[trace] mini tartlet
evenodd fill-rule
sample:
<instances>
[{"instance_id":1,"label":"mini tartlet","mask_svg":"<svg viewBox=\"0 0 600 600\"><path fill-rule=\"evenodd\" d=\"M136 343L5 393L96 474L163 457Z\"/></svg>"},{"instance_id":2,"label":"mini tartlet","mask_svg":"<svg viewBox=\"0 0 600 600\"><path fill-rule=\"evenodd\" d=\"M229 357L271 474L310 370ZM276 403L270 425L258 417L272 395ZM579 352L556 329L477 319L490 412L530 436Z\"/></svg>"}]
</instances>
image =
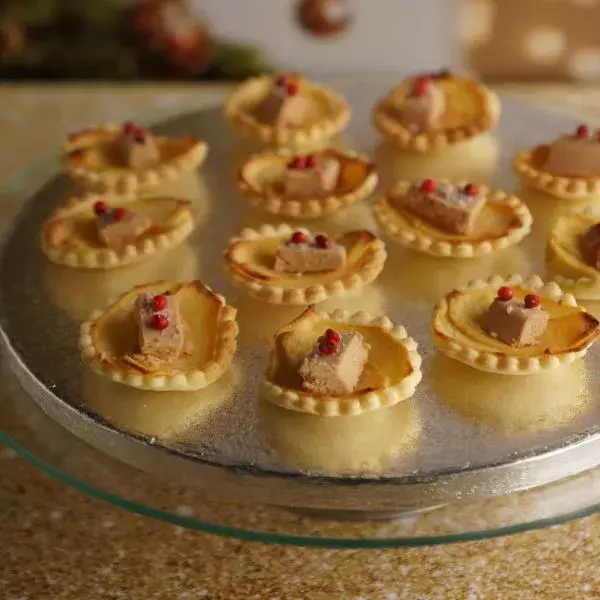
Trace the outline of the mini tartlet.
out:
<instances>
[{"instance_id":1,"label":"mini tartlet","mask_svg":"<svg viewBox=\"0 0 600 600\"><path fill-rule=\"evenodd\" d=\"M432 222L424 219L399 204L416 182L402 181L376 200L373 207L374 216L382 229L390 238L401 245L423 253L440 257L463 258L476 258L517 244L531 232L532 216L526 205L516 197L498 189L489 189L482 185L475 186L464 181L453 183L456 188L476 187L478 195L485 199L485 205L475 220L474 229L471 234L456 234L443 229ZM438 180L438 184L451 184L446 180Z\"/></svg>"},{"instance_id":2,"label":"mini tartlet","mask_svg":"<svg viewBox=\"0 0 600 600\"><path fill-rule=\"evenodd\" d=\"M64 204L55 209L50 217L44 224L41 243L43 251L52 262L72 267L107 269L123 266L149 259L157 253L165 251L183 242L193 230L195 225L194 214L189 201L164 197L147 197L89 194L82 197L72 197L67 199ZM118 248L112 248L105 245L99 237L95 224L97 216L96 208L103 205L131 211L151 220L152 226L130 242Z\"/></svg>"},{"instance_id":3,"label":"mini tartlet","mask_svg":"<svg viewBox=\"0 0 600 600\"><path fill-rule=\"evenodd\" d=\"M94 311L80 329L79 346L83 361L95 372L119 383L133 387L154 391L194 391L203 389L222 376L229 368L237 348L238 326L236 320L236 310L227 304L223 297L214 293L199 281L184 283L158 281L136 287L120 296L116 301L103 311ZM172 295L177 300L181 322L181 329L185 342L181 354L172 360L163 363L147 359L139 354L138 337L134 315L135 300L143 293Z\"/></svg>"},{"instance_id":4,"label":"mini tartlet","mask_svg":"<svg viewBox=\"0 0 600 600\"><path fill-rule=\"evenodd\" d=\"M562 288L571 293L578 299L587 300L600 300L600 270L588 262L583 251L582 241L591 228L597 226L600 221L600 207L590 206L578 211L569 212L559 217L555 222L551 230L546 248L546 265L551 276Z\"/></svg>"},{"instance_id":5,"label":"mini tartlet","mask_svg":"<svg viewBox=\"0 0 600 600\"><path fill-rule=\"evenodd\" d=\"M417 350L417 343L408 336L405 328L394 324L386 317L376 318L362 311L351 315L348 311L338 310L330 314L316 312L312 306L303 313L287 326L276 332L266 376L262 386L262 394L266 400L287 409L330 417L342 415L355 415L396 404L412 396L422 376L420 368L421 358ZM351 394L344 396L321 395L303 389L299 373L300 365L317 341L331 326L341 333L359 333L370 347L368 361L355 389Z\"/></svg>"},{"instance_id":6,"label":"mini tartlet","mask_svg":"<svg viewBox=\"0 0 600 600\"><path fill-rule=\"evenodd\" d=\"M238 236L231 238L225 256L225 263L233 282L254 297L275 304L305 305L321 302L331 297L336 297L358 289L374 281L383 268L387 255L384 243L373 234L367 231L358 231L348 232L335 238L336 243L345 248L347 255L346 265L336 270L305 273L278 272L274 267L277 250L296 234L312 235L306 228L293 228L286 224L275 226L265 224L257 230L247 228L242 230Z\"/></svg>"},{"instance_id":7,"label":"mini tartlet","mask_svg":"<svg viewBox=\"0 0 600 600\"><path fill-rule=\"evenodd\" d=\"M244 136L257 140L267 145L287 147L293 149L303 149L324 146L328 140L343 130L350 120L350 108L344 99L328 87L314 83L298 74L274 76L266 75L250 78L237 85L224 105L223 112L225 119ZM257 113L259 108L277 86L289 89L292 95L300 95L306 99L309 115L295 126L285 126L266 122L260 119Z\"/></svg>"},{"instance_id":8,"label":"mini tartlet","mask_svg":"<svg viewBox=\"0 0 600 600\"><path fill-rule=\"evenodd\" d=\"M423 153L444 148L488 132L496 126L500 115L500 100L494 92L485 86L469 78L445 71L408 78L392 89L385 97L378 101L373 110L373 123L382 135L403 150ZM435 123L421 125L407 122L398 116L407 100L426 96L434 90L441 105Z\"/></svg>"},{"instance_id":9,"label":"mini tartlet","mask_svg":"<svg viewBox=\"0 0 600 600\"><path fill-rule=\"evenodd\" d=\"M62 148L62 165L72 179L85 187L100 191L111 191L117 193L129 193L176 180L185 173L194 170L200 166L206 158L208 147L206 143L194 137L179 138L159 136L151 138L157 153L156 160L149 165L133 168L124 162L119 145L124 129L137 126L130 123L123 125L108 123L78 131L70 135ZM138 127L135 131L143 131L144 135L151 136L150 132Z\"/></svg>"},{"instance_id":10,"label":"mini tartlet","mask_svg":"<svg viewBox=\"0 0 600 600\"><path fill-rule=\"evenodd\" d=\"M286 169L291 168L298 159L291 150L283 149L276 152L265 152L251 157L239 169L236 182L238 191L255 207L271 213L293 218L311 219L325 216L350 206L369 196L377 185L378 177L374 163L369 158L350 151L342 151L330 148L307 158L326 159L339 161L339 174L334 188L330 192L297 197L286 193L283 182Z\"/></svg>"},{"instance_id":11,"label":"mini tartlet","mask_svg":"<svg viewBox=\"0 0 600 600\"><path fill-rule=\"evenodd\" d=\"M560 137L552 142L517 152L513 159L513 168L524 185L563 200L580 200L600 196L600 142L589 138L589 128L582 124L573 134ZM584 163L586 168L581 169ZM591 164L593 168L588 170Z\"/></svg>"},{"instance_id":12,"label":"mini tartlet","mask_svg":"<svg viewBox=\"0 0 600 600\"><path fill-rule=\"evenodd\" d=\"M431 329L436 347L452 358L474 368L489 372L510 375L526 375L538 373L570 363L584 355L600 333L599 323L594 317L578 306L573 295L563 292L556 282L545 283L537 276L532 276L525 280L520 275L511 275L505 279L494 275L486 281L478 280L461 289L456 289L438 300L433 313ZM547 327L535 344L518 347L511 346L490 335L483 327L485 314L502 287L509 287L517 300L525 299L528 294L535 295L548 315Z\"/></svg>"}]
</instances>

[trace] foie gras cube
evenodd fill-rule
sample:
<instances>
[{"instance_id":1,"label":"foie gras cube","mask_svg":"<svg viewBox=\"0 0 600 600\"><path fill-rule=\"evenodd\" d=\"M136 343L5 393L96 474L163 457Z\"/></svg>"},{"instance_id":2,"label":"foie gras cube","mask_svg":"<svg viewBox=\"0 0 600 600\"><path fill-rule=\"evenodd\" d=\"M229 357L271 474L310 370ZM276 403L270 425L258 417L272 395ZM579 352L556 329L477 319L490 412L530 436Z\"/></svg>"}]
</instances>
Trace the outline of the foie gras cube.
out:
<instances>
[{"instance_id":1,"label":"foie gras cube","mask_svg":"<svg viewBox=\"0 0 600 600\"><path fill-rule=\"evenodd\" d=\"M549 173L585 177L593 176L600 174L600 143L598 139L588 138L580 138L576 136L564 136L555 141L548 146L548 154L542 169Z\"/></svg>"},{"instance_id":2,"label":"foie gras cube","mask_svg":"<svg viewBox=\"0 0 600 600\"><path fill-rule=\"evenodd\" d=\"M156 165L159 161L160 157L158 148L152 135L146 130L139 127L132 123L126 123L124 127L118 142L122 160L129 167L133 169L140 169Z\"/></svg>"},{"instance_id":3,"label":"foie gras cube","mask_svg":"<svg viewBox=\"0 0 600 600\"><path fill-rule=\"evenodd\" d=\"M401 202L404 208L441 229L456 234L468 235L473 231L476 221L485 204L486 200L478 191L476 186L469 184L462 190L451 184L441 183L428 179L412 186L403 197Z\"/></svg>"},{"instance_id":4,"label":"foie gras cube","mask_svg":"<svg viewBox=\"0 0 600 600\"><path fill-rule=\"evenodd\" d=\"M588 230L581 239L580 245L582 253L587 263L596 268L600 268L600 224L596 224L591 227Z\"/></svg>"},{"instance_id":5,"label":"foie gras cube","mask_svg":"<svg viewBox=\"0 0 600 600\"><path fill-rule=\"evenodd\" d=\"M415 80L411 93L405 98L400 106L396 110L396 115L401 124L408 129L414 129L418 131L423 131L440 128L441 124L442 118L446 110L446 102L443 90L429 78L420 78Z\"/></svg>"},{"instance_id":6,"label":"foie gras cube","mask_svg":"<svg viewBox=\"0 0 600 600\"><path fill-rule=\"evenodd\" d=\"M283 243L276 251L274 269L281 272L304 273L339 270L346 265L347 255L346 249L343 245L333 242L327 236L320 234L311 239L309 235L297 231L289 241Z\"/></svg>"},{"instance_id":7,"label":"foie gras cube","mask_svg":"<svg viewBox=\"0 0 600 600\"><path fill-rule=\"evenodd\" d=\"M176 358L180 355L184 342L182 332L181 321L176 296L168 293L158 294L150 292L143 292L138 296L134 305L134 317L138 330L138 342L140 354L167 362Z\"/></svg>"},{"instance_id":8,"label":"foie gras cube","mask_svg":"<svg viewBox=\"0 0 600 600\"><path fill-rule=\"evenodd\" d=\"M266 124L284 128L292 128L301 126L310 115L311 110L309 101L300 93L297 84L278 78L266 97L258 106L255 113L258 120Z\"/></svg>"},{"instance_id":9,"label":"foie gras cube","mask_svg":"<svg viewBox=\"0 0 600 600\"><path fill-rule=\"evenodd\" d=\"M288 165L285 171L283 182L286 196L302 197L322 196L332 192L338 184L341 166L338 160L326 157L317 158L314 154L306 157L295 157Z\"/></svg>"},{"instance_id":10,"label":"foie gras cube","mask_svg":"<svg viewBox=\"0 0 600 600\"><path fill-rule=\"evenodd\" d=\"M151 220L146 216L121 208L114 208L97 215L96 219L98 230L98 234L101 241L110 248L119 249L130 243L134 242L137 238L148 230L152 225Z\"/></svg>"},{"instance_id":11,"label":"foie gras cube","mask_svg":"<svg viewBox=\"0 0 600 600\"><path fill-rule=\"evenodd\" d=\"M365 367L368 357L369 348L360 334L355 332L348 332L340 334L332 330L328 330L325 334L321 336L313 348L303 361L299 371L302 378L304 388L319 395L332 396L346 396L352 393L356 388Z\"/></svg>"},{"instance_id":12,"label":"foie gras cube","mask_svg":"<svg viewBox=\"0 0 600 600\"><path fill-rule=\"evenodd\" d=\"M505 301L497 297L490 306L486 318L485 326L488 333L493 337L510 346L519 347L534 345L546 330L548 323L548 313L537 305L528 308L524 302L513 299Z\"/></svg>"}]
</instances>

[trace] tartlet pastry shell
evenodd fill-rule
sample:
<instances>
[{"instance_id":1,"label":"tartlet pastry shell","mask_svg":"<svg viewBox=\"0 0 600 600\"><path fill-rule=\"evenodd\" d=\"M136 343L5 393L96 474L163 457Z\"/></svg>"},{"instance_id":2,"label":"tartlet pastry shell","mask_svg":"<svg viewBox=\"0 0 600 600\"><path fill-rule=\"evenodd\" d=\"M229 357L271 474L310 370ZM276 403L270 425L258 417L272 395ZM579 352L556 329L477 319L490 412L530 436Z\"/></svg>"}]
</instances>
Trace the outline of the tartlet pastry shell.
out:
<instances>
[{"instance_id":1,"label":"tartlet pastry shell","mask_svg":"<svg viewBox=\"0 0 600 600\"><path fill-rule=\"evenodd\" d=\"M294 228L286 224L282 224L275 226L266 224L257 229L244 228L239 235L230 239L225 256L225 263L233 282L254 297L273 304L306 305L321 302L331 297L337 297L358 289L374 281L383 268L387 255L384 243L372 234L363 232L370 237L365 242L365 247L358 268L344 273L335 280L313 283L302 286L287 287L266 279L255 276L233 258L238 244L266 238L278 237L283 240L288 238L296 231L309 232L304 228ZM313 280L319 274L306 274ZM298 275L299 280L304 276ZM291 274L284 274L289 278Z\"/></svg>"},{"instance_id":2,"label":"tartlet pastry shell","mask_svg":"<svg viewBox=\"0 0 600 600\"><path fill-rule=\"evenodd\" d=\"M352 314L343 310L337 310L332 313L316 313L311 306L293 322L295 323L309 316L315 315L323 320L346 324L377 328L385 335L390 336L396 343L404 348L409 368L409 374L397 383L380 389L366 391L345 397L317 396L309 392L282 387L264 378L262 385L262 393L265 399L277 405L291 410L329 417L345 415L356 415L396 404L412 396L422 377L421 368L421 359L416 341L408 336L406 329L402 326L393 324L387 317L374 317L363 311Z\"/></svg>"},{"instance_id":3,"label":"tartlet pastry shell","mask_svg":"<svg viewBox=\"0 0 600 600\"><path fill-rule=\"evenodd\" d=\"M479 193L487 198L487 203L499 205L512 209L515 219L515 224L510 226L503 236L471 242L467 239L439 230L440 239L434 239L429 235L415 227L392 205L391 197L405 195L412 183L403 180L397 184L386 194L376 199L373 208L374 215L381 228L396 242L405 247L434 256L453 258L476 258L517 244L531 232L532 218L531 213L525 204L515 196L510 195L499 189L489 189L484 186L479 186ZM454 184L463 187L469 182L464 181ZM437 229L432 224L428 223L430 228ZM441 183L449 183L446 179Z\"/></svg>"},{"instance_id":4,"label":"tartlet pastry shell","mask_svg":"<svg viewBox=\"0 0 600 600\"><path fill-rule=\"evenodd\" d=\"M193 211L189 201L169 198L164 200L172 202L178 206L169 219L169 225L164 232L152 237L143 237L119 250L99 247L68 249L59 244L61 228L69 218L81 212L89 212L90 219L94 219L93 207L96 201L103 201L110 205L124 207L134 202L162 202L160 198L98 194L90 193L82 197L69 197L64 204L56 208L44 225L41 238L42 250L52 262L71 267L102 269L109 269L128 265L149 259L156 253L166 251L183 242L194 229L195 224Z\"/></svg>"},{"instance_id":5,"label":"tartlet pastry shell","mask_svg":"<svg viewBox=\"0 0 600 600\"><path fill-rule=\"evenodd\" d=\"M600 221L600 207L594 206L588 206L581 210L572 211L558 218L552 228L546 249L546 263L551 276L563 289L571 293L577 298L583 300L600 300L600 271L587 263L582 256L574 253L570 253L562 247L558 238L558 231L566 224L566 220L580 217L589 218L589 227ZM563 254L567 257L570 264L566 263ZM581 274L577 277L574 273L579 270ZM574 231L574 236L579 237L578 233ZM579 239L574 243L578 245Z\"/></svg>"},{"instance_id":6,"label":"tartlet pastry shell","mask_svg":"<svg viewBox=\"0 0 600 600\"><path fill-rule=\"evenodd\" d=\"M299 76L294 76L301 88L308 90L327 109L328 115L302 127L292 129L276 127L262 123L251 115L249 109L255 107L268 93L274 82L274 76L264 75L250 78L237 85L225 103L223 109L224 118L238 131L244 136L258 140L264 144L274 146L281 146L297 150L321 146L328 140L345 128L350 119L350 108L343 98L327 87L310 82Z\"/></svg>"},{"instance_id":7,"label":"tartlet pastry shell","mask_svg":"<svg viewBox=\"0 0 600 600\"><path fill-rule=\"evenodd\" d=\"M486 280L477 280L439 299L434 308L431 326L432 334L436 347L450 357L476 369L488 372L509 375L532 375L570 363L583 356L599 334L598 323L591 315L582 310L589 318L591 324L595 324L594 333L579 346L570 351L557 354L543 353L532 356L512 356L508 345L506 352L492 351L484 351L457 341L439 329L438 321L444 319L448 312L448 299L454 293L480 289L486 287L498 288L504 285L522 285L541 296L570 307L578 307L573 294L564 293L555 282L544 283L536 274L524 280L520 275L510 275L505 278L495 275Z\"/></svg>"},{"instance_id":8,"label":"tartlet pastry shell","mask_svg":"<svg viewBox=\"0 0 600 600\"><path fill-rule=\"evenodd\" d=\"M269 188L266 173L281 164L281 170L295 153L288 149L281 149L276 152L267 152L252 156L242 165L238 172L236 182L238 190L255 208L259 208L270 213L292 218L307 219L318 218L348 207L369 196L377 185L378 177L374 164L369 158L354 152L329 149L323 152L324 156L338 159L343 163L364 163L364 176L358 185L351 188L342 193L336 193L335 189L330 195L301 198L292 198L276 193Z\"/></svg>"},{"instance_id":9,"label":"tartlet pastry shell","mask_svg":"<svg viewBox=\"0 0 600 600\"><path fill-rule=\"evenodd\" d=\"M571 177L563 175L554 175L542 170L534 164L533 159L534 153L544 147L539 146L531 149L519 151L514 157L512 163L514 170L524 184L531 188L539 190L547 194L563 200L580 200L600 195L600 175L592 177Z\"/></svg>"},{"instance_id":10,"label":"tartlet pastry shell","mask_svg":"<svg viewBox=\"0 0 600 600\"><path fill-rule=\"evenodd\" d=\"M454 144L470 139L487 132L495 127L499 119L501 108L500 101L496 93L487 87L467 78L456 75L449 76L464 89L469 89L469 93L477 95L480 105L478 114L472 116L467 123L454 127L414 132L400 124L387 110L398 94L403 94L404 90L408 88L409 82L405 81L391 90L384 98L377 102L372 113L373 123L377 130L387 139L403 150L420 153L424 153L445 148Z\"/></svg>"},{"instance_id":11,"label":"tartlet pastry shell","mask_svg":"<svg viewBox=\"0 0 600 600\"><path fill-rule=\"evenodd\" d=\"M208 144L195 138L183 138L177 141L181 147L175 155L161 161L157 165L141 169L133 169L123 166L107 164L105 169L93 168L86 164L86 152L99 144L115 141L122 131L122 126L114 123L108 123L71 134L62 147L62 165L72 179L85 187L100 191L109 191L117 193L128 193L176 180L184 173L198 168L204 161L208 152ZM172 138L154 137L158 146Z\"/></svg>"},{"instance_id":12,"label":"tartlet pastry shell","mask_svg":"<svg viewBox=\"0 0 600 600\"><path fill-rule=\"evenodd\" d=\"M164 281L159 281L148 284L137 286L121 295L106 309L92 312L88 320L80 326L79 343L82 359L93 371L116 382L136 388L154 391L195 391L205 388L224 374L230 365L237 348L238 326L236 320L236 309L228 305L222 296L214 293L199 281L181 284ZM161 372L143 372L118 357L105 356L98 346L100 321L121 306L132 306L138 294L143 291L161 291L168 289L175 293L189 286L206 300L217 303L219 307L215 346L212 354L213 358L207 362L185 370L170 371L167 364Z\"/></svg>"}]
</instances>

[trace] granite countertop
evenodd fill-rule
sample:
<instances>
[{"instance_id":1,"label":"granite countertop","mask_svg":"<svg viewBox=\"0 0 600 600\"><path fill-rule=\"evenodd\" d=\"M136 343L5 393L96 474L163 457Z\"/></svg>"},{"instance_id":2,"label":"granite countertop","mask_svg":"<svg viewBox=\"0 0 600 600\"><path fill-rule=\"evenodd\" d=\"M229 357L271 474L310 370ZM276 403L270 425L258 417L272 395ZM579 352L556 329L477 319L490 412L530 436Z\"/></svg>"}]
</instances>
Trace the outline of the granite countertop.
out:
<instances>
[{"instance_id":1,"label":"granite countertop","mask_svg":"<svg viewBox=\"0 0 600 600\"><path fill-rule=\"evenodd\" d=\"M140 517L91 499L42 473L11 450L0 445L0 599L5 600L64 600L137 599L193 600L202 598L231 600L346 599L350 600L455 599L600 598L600 514L547 529L491 540L425 548L389 550L324 550L274 546L218 538ZM121 120L150 111L166 111L180 104L197 107L220 102L224 90L218 87L178 86L99 86L3 87L0 96L0 146L3 150L0 165L0 181L5 179L54 146L71 130L104 119ZM586 121L600 117L600 89L553 87L532 90L523 85L506 91L535 99L560 110L585 116Z\"/></svg>"}]
</instances>

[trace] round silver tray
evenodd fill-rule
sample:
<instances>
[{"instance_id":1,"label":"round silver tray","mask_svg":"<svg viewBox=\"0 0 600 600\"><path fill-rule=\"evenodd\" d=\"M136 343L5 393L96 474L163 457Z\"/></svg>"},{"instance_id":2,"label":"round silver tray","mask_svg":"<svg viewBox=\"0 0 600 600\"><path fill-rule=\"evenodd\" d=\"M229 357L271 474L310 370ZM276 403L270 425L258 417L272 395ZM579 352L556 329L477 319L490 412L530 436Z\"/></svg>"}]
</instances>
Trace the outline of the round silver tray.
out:
<instances>
[{"instance_id":1,"label":"round silver tray","mask_svg":"<svg viewBox=\"0 0 600 600\"><path fill-rule=\"evenodd\" d=\"M323 418L289 412L264 403L257 395L274 331L300 313L300 308L270 306L251 299L230 284L220 262L227 238L242 228L279 220L249 207L236 193L232 183L236 167L258 147L239 138L222 120L218 109L176 115L154 126L155 131L203 137L212 150L201 172L174 185L167 192L191 199L198 213L198 228L187 244L143 266L99 273L50 265L39 249L40 227L55 206L77 190L63 175L52 176L38 191L2 208L6 220L0 264L0 325L5 357L25 390L50 418L105 454L163 480L197 489L219 498L275 505L324 516L377 518L400 512L424 511L460 500L489 498L550 483L600 464L598 349L591 349L586 359L559 370L536 376L514 378L489 375L472 370L435 352L427 329L434 299L454 286L495 273L543 273L543 252L549 224L563 204L519 189L535 218L534 233L520 245L493 256L472 260L445 260L426 257L388 244L389 258L381 277L359 295L324 303L325 310L340 307L386 315L405 326L421 347L424 377L413 398L397 406L356 417ZM239 308L240 348L229 374L205 391L190 394L141 392L104 380L82 367L77 347L78 325L89 313L132 285L161 278L184 279L200 278ZM353 121L339 142L374 156L379 164L382 190L397 179L424 176L458 178L515 189L515 180L507 166L514 151L573 128L574 122L505 98L499 131L430 157L402 154L380 141L370 124L370 108L389 85L338 85L353 107ZM377 229L368 202L308 225L331 232L360 228Z\"/></svg>"}]
</instances>

